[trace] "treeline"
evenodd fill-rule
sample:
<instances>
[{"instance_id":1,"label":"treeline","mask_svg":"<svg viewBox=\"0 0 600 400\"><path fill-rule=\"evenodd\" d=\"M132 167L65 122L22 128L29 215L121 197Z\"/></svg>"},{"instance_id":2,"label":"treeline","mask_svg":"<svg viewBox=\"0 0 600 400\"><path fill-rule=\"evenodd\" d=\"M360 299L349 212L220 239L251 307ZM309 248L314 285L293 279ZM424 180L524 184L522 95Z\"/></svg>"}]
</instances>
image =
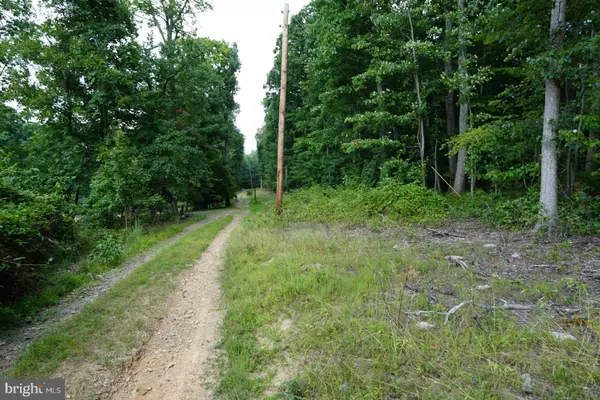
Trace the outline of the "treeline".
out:
<instances>
[{"instance_id":1,"label":"treeline","mask_svg":"<svg viewBox=\"0 0 600 400\"><path fill-rule=\"evenodd\" d=\"M484 0L472 1L314 0L290 21L288 93L285 152L289 188L318 184L374 187L386 179L402 184L415 182L445 193L483 190L509 197L534 197L539 204L541 226L556 227L556 202L576 207L588 226L600 230L598 155L600 144L600 18L596 0ZM265 126L257 135L259 157L266 186L275 186L281 37L276 48L277 59L268 77Z\"/></svg>"},{"instance_id":2,"label":"treeline","mask_svg":"<svg viewBox=\"0 0 600 400\"><path fill-rule=\"evenodd\" d=\"M34 11L29 0L2 0L0 22L0 187L0 285L4 286L0 302L19 292L17 280L30 282L36 268L52 262L61 254L75 251L78 227L76 222L101 228L130 226L138 219L150 220L177 215L179 205L202 208L221 203L229 203L238 188L237 176L243 162L243 137L233 123L237 106L233 98L237 88L236 74L240 66L236 45L199 37L185 27L193 26L194 15L210 6L202 0L138 1L108 0L78 1L43 0Z\"/></svg>"}]
</instances>

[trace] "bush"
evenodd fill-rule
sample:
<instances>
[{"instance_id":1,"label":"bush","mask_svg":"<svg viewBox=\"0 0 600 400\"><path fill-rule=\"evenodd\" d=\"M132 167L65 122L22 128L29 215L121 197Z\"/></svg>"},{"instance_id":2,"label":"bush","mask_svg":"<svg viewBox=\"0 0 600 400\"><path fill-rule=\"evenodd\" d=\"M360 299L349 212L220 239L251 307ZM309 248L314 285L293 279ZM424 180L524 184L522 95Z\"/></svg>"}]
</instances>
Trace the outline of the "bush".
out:
<instances>
[{"instance_id":1,"label":"bush","mask_svg":"<svg viewBox=\"0 0 600 400\"><path fill-rule=\"evenodd\" d=\"M98 241L91 256L93 260L98 261L107 266L115 265L121 261L124 249L124 247L120 240L117 236L107 233Z\"/></svg>"},{"instance_id":2,"label":"bush","mask_svg":"<svg viewBox=\"0 0 600 400\"><path fill-rule=\"evenodd\" d=\"M54 195L39 195L29 192L20 191L4 181L0 181L0 281L3 287L0 293L0 302L12 301L34 287L40 275L42 267L72 252L77 243L77 238L75 221L69 215L68 205L61 197Z\"/></svg>"},{"instance_id":3,"label":"bush","mask_svg":"<svg viewBox=\"0 0 600 400\"><path fill-rule=\"evenodd\" d=\"M404 185L387 179L373 189L362 187L351 188L345 187L336 189L318 186L296 191L285 197L284 209L288 218L299 221L326 222L338 222L350 224L385 224L391 222L434 222L442 220L446 217L445 201L442 196L417 184Z\"/></svg>"}]
</instances>

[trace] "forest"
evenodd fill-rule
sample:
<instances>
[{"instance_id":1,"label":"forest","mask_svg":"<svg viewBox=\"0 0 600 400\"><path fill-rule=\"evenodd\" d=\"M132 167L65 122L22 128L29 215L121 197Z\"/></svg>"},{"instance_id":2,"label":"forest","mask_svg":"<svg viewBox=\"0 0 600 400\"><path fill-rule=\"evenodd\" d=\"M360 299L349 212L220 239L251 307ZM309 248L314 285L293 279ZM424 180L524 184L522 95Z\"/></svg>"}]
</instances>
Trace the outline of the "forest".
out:
<instances>
[{"instance_id":1,"label":"forest","mask_svg":"<svg viewBox=\"0 0 600 400\"><path fill-rule=\"evenodd\" d=\"M3 0L0 18L0 232L0 305L11 303L37 287L36 283L66 259L72 260L100 243L100 248L116 244L118 240L101 233L108 228L127 228L143 223L151 224L172 219L186 208L203 209L221 204L228 205L238 189L237 174L244 160L243 137L235 125L237 78L240 63L235 45L200 37L189 28L195 14L210 7L202 0L190 1L42 1L35 4L27 0Z\"/></svg>"},{"instance_id":2,"label":"forest","mask_svg":"<svg viewBox=\"0 0 600 400\"><path fill-rule=\"evenodd\" d=\"M287 67L282 54L288 14L268 13L266 1L250 2L266 19L250 18L247 0L107 0L0 0L0 378L64 378L68 399L141 399L599 399L600 391L600 10L597 0L291 0ZM257 131L255 151L239 118L250 57L274 46L273 59L263 65L266 85L256 91L256 104L264 106L264 125ZM272 29L270 43L226 42L203 37L198 16L204 12L244 38ZM283 168L277 172L281 93L287 88ZM274 199L277 177L283 178L283 208ZM231 12L244 17L233 27Z\"/></svg>"},{"instance_id":3,"label":"forest","mask_svg":"<svg viewBox=\"0 0 600 400\"><path fill-rule=\"evenodd\" d=\"M314 0L291 20L289 37L288 94L285 148L285 182L288 189L322 186L354 189L355 194L377 188L392 197L398 195L397 185L414 184L448 195L449 208L464 216L484 217L492 223L514 228L587 233L600 232L600 175L598 171L600 116L600 17L596 0L556 1L549 0L403 1ZM259 163L266 187L275 186L281 51L281 38L276 48L276 60L268 78L265 101L265 127L257 133Z\"/></svg>"}]
</instances>

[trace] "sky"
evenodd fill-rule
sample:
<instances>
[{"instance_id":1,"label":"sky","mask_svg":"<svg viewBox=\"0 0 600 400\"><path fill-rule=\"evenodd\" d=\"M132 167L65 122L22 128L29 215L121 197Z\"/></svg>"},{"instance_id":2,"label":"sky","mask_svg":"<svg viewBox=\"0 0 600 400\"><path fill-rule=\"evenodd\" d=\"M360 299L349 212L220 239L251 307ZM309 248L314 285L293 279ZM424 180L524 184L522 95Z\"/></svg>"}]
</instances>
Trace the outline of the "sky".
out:
<instances>
[{"instance_id":1,"label":"sky","mask_svg":"<svg viewBox=\"0 0 600 400\"><path fill-rule=\"evenodd\" d=\"M274 58L273 51L280 33L283 19L282 12L284 1L280 0L212 0L213 10L204 12L197 17L197 36L207 37L218 40L224 40L230 43L237 42L241 64L241 70L238 77L239 89L236 100L240 107L240 111L236 123L238 127L245 136L245 152L249 153L256 148L255 134L264 123L264 113L262 102L265 92L263 87L266 82L267 75L273 66ZM290 16L299 12L311 0L287 0L290 7Z\"/></svg>"}]
</instances>

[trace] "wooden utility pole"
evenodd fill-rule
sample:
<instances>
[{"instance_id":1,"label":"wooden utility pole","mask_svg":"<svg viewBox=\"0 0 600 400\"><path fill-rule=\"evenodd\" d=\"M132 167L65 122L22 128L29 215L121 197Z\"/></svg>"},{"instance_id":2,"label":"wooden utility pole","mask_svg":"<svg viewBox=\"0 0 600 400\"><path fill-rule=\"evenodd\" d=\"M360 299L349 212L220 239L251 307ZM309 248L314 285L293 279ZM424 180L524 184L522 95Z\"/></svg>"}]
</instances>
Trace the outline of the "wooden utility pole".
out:
<instances>
[{"instance_id":1,"label":"wooden utility pole","mask_svg":"<svg viewBox=\"0 0 600 400\"><path fill-rule=\"evenodd\" d=\"M289 5L285 2L283 12L283 29L281 54L282 58L281 65L280 103L279 114L278 137L277 177L276 208L277 215L281 214L282 207L283 187L284 150L284 138L286 111L287 74L288 44L288 25Z\"/></svg>"}]
</instances>

